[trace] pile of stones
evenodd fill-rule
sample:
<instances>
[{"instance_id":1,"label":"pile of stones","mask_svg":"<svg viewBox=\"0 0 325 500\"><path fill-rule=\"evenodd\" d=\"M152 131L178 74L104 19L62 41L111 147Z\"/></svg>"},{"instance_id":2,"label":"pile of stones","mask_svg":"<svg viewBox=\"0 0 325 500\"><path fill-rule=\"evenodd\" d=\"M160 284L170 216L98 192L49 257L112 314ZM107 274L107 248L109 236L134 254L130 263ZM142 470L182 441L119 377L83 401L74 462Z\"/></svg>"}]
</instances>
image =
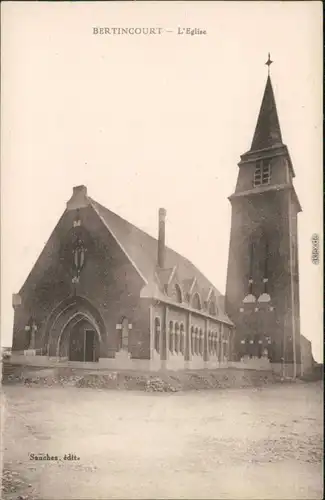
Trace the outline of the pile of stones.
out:
<instances>
[{"instance_id":1,"label":"pile of stones","mask_svg":"<svg viewBox=\"0 0 325 500\"><path fill-rule=\"evenodd\" d=\"M103 375L99 375L95 374L95 375L90 374L85 376L79 377L75 385L76 387L83 388L117 388L118 376L117 372L113 372Z\"/></svg>"},{"instance_id":2,"label":"pile of stones","mask_svg":"<svg viewBox=\"0 0 325 500\"><path fill-rule=\"evenodd\" d=\"M24 380L24 376L21 374L14 373L12 374L6 375L4 374L2 378L2 382L5 383L22 383Z\"/></svg>"},{"instance_id":3,"label":"pile of stones","mask_svg":"<svg viewBox=\"0 0 325 500\"><path fill-rule=\"evenodd\" d=\"M176 387L172 385L158 377L154 377L147 380L145 388L146 393L147 392L177 392L177 391Z\"/></svg>"}]
</instances>

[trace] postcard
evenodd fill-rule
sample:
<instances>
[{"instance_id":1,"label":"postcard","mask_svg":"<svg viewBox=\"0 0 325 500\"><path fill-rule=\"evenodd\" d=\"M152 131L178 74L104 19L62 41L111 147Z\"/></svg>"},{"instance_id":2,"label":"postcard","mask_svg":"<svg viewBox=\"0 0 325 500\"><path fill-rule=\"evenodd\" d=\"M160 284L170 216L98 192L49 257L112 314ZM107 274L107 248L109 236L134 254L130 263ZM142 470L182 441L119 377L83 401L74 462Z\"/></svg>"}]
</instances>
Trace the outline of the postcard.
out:
<instances>
[{"instance_id":1,"label":"postcard","mask_svg":"<svg viewBox=\"0 0 325 500\"><path fill-rule=\"evenodd\" d=\"M119 1L111 2L7 2L1 4L1 237L2 498L6 500L141 499L323 499L323 359L322 64L322 4L318 2Z\"/></svg>"}]
</instances>

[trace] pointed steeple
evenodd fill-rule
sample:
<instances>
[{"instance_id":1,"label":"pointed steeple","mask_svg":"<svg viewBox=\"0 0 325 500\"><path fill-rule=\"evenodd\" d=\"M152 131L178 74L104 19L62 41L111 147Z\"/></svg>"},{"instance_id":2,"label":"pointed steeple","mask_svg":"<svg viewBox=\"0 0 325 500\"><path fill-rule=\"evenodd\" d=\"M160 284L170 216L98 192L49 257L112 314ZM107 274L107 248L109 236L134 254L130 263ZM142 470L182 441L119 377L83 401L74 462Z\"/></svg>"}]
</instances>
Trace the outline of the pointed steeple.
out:
<instances>
[{"instance_id":1,"label":"pointed steeple","mask_svg":"<svg viewBox=\"0 0 325 500\"><path fill-rule=\"evenodd\" d=\"M266 85L254 135L250 151L254 151L278 145L282 145L282 138L275 100L270 75L268 74Z\"/></svg>"}]
</instances>

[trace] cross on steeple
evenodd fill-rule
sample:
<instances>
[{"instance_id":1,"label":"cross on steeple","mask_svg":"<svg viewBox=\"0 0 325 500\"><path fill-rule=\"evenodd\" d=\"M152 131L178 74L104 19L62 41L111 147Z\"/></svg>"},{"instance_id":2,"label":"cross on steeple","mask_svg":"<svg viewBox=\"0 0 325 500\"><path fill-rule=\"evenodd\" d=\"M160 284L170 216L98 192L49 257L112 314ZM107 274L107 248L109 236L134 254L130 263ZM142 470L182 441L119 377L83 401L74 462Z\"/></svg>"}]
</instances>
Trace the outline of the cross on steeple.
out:
<instances>
[{"instance_id":1,"label":"cross on steeple","mask_svg":"<svg viewBox=\"0 0 325 500\"><path fill-rule=\"evenodd\" d=\"M270 53L268 53L268 59L266 63L265 63L268 67L268 74L270 74L270 66L273 62L270 57Z\"/></svg>"}]
</instances>

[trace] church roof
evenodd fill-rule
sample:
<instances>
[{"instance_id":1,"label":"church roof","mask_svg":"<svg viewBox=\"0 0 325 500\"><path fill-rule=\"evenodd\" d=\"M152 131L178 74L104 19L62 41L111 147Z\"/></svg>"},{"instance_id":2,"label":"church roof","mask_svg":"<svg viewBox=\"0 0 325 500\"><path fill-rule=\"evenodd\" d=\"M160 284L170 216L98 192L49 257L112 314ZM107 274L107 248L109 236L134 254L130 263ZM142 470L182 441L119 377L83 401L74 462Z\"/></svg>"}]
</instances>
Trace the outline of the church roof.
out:
<instances>
[{"instance_id":1,"label":"church roof","mask_svg":"<svg viewBox=\"0 0 325 500\"><path fill-rule=\"evenodd\" d=\"M88 198L89 202L100 217L108 229L113 235L130 259L135 265L147 282L148 286L158 286L162 284L157 272L157 262L158 240L124 219L89 197ZM170 248L166 246L165 261L165 267L169 277L175 267L176 268L177 280L183 291L187 291L187 283L195 278L202 300L202 302L209 292L212 286L216 296L218 311L217 319L224 321L232 325L232 323L223 310L223 296L214 286L198 269L195 265L186 258Z\"/></svg>"},{"instance_id":2,"label":"church roof","mask_svg":"<svg viewBox=\"0 0 325 500\"><path fill-rule=\"evenodd\" d=\"M283 144L281 131L277 112L274 94L270 75L268 75L263 98L256 126L250 151L255 151Z\"/></svg>"}]
</instances>

